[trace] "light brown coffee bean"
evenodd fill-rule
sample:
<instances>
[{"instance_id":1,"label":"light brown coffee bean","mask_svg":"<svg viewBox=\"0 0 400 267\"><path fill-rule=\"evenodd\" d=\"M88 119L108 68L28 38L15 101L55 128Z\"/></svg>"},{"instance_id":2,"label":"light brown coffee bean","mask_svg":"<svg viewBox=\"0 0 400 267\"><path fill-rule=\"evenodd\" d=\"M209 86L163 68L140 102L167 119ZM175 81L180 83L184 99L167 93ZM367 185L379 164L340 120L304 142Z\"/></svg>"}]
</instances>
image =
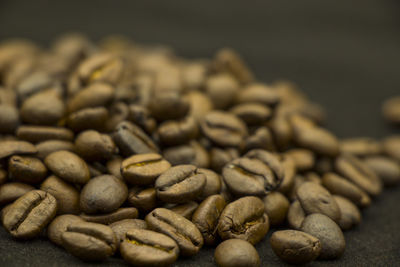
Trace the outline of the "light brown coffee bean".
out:
<instances>
[{"instance_id":1,"label":"light brown coffee bean","mask_svg":"<svg viewBox=\"0 0 400 267\"><path fill-rule=\"evenodd\" d=\"M69 214L65 214L63 215L57 216L49 225L47 229L47 237L54 243L60 246L62 245L62 242L61 237L63 233L67 231L68 226L76 222L83 222L83 218L82 220L79 216Z\"/></svg>"},{"instance_id":2,"label":"light brown coffee bean","mask_svg":"<svg viewBox=\"0 0 400 267\"><path fill-rule=\"evenodd\" d=\"M47 173L47 169L45 165L38 159L33 157L21 156L13 156L9 159L8 170L10 178L19 181L27 183L32 184L40 183L45 178Z\"/></svg>"}]
</instances>

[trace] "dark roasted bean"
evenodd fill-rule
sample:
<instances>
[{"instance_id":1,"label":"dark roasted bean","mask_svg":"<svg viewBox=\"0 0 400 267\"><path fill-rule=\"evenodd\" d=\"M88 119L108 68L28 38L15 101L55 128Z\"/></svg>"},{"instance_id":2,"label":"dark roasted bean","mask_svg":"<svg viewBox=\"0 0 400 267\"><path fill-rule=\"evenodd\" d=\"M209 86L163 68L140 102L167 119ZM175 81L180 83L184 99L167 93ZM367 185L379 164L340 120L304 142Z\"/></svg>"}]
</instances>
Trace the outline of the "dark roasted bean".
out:
<instances>
[{"instance_id":1,"label":"dark roasted bean","mask_svg":"<svg viewBox=\"0 0 400 267\"><path fill-rule=\"evenodd\" d=\"M39 183L45 178L47 173L47 169L45 165L38 159L33 157L21 156L12 156L9 160L8 168L9 176L13 179L22 182L33 184Z\"/></svg>"}]
</instances>

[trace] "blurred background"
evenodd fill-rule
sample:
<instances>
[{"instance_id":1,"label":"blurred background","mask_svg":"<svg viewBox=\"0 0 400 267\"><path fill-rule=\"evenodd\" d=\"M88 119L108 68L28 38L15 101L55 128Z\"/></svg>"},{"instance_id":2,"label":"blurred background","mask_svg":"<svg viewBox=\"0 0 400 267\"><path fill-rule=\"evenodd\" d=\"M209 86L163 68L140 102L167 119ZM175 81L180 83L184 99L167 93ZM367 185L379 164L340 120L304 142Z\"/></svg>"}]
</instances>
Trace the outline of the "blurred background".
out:
<instances>
[{"instance_id":1,"label":"blurred background","mask_svg":"<svg viewBox=\"0 0 400 267\"><path fill-rule=\"evenodd\" d=\"M288 79L296 83L314 100L326 107L328 115L328 125L339 137L366 135L376 137L381 137L390 132L381 120L380 105L385 98L400 92L399 64L400 60L400 3L395 0L379 0L327 1L313 0L293 1L289 0L271 1L118 1L100 0L94 1L0 0L0 39L15 37L23 37L32 39L47 46L55 37L65 32L78 31L86 34L93 40L98 40L109 34L123 34L140 43L162 43L172 46L178 54L187 57L211 57L220 47L229 46L237 50L247 62L261 81L270 82L280 79Z\"/></svg>"}]
</instances>

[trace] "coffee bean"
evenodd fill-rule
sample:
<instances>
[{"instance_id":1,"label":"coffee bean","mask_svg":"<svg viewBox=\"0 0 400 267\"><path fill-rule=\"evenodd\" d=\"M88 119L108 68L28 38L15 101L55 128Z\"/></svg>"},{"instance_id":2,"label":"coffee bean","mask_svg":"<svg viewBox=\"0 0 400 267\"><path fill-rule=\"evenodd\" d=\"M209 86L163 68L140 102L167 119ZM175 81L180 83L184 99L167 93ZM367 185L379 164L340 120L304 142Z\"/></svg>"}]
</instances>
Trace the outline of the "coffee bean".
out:
<instances>
[{"instance_id":1,"label":"coffee bean","mask_svg":"<svg viewBox=\"0 0 400 267\"><path fill-rule=\"evenodd\" d=\"M80 206L82 211L89 214L100 213L108 213L117 210L122 204L126 199L128 195L128 188L122 181L115 177L111 175L102 175L91 179L82 189L80 196Z\"/></svg>"},{"instance_id":2,"label":"coffee bean","mask_svg":"<svg viewBox=\"0 0 400 267\"><path fill-rule=\"evenodd\" d=\"M150 211L155 208L156 208L157 204L157 200L156 189L154 188L148 188L132 187L129 191L128 198L127 200L129 204L143 211Z\"/></svg>"},{"instance_id":3,"label":"coffee bean","mask_svg":"<svg viewBox=\"0 0 400 267\"><path fill-rule=\"evenodd\" d=\"M123 155L130 156L134 154L157 153L158 149L154 143L140 128L133 124L124 120L123 122L119 123L113 136L113 139L115 143L119 148Z\"/></svg>"},{"instance_id":4,"label":"coffee bean","mask_svg":"<svg viewBox=\"0 0 400 267\"><path fill-rule=\"evenodd\" d=\"M83 132L82 132L76 137L75 142L77 153L85 159L89 161L100 161L109 159L116 151L116 147L113 141L110 136L98 132L93 130L88 130Z\"/></svg>"},{"instance_id":5,"label":"coffee bean","mask_svg":"<svg viewBox=\"0 0 400 267\"><path fill-rule=\"evenodd\" d=\"M172 203L181 203L196 199L202 192L205 186L206 182L206 178L204 174L198 172L197 167L190 165L179 165L169 169L162 174L158 177L155 183L155 187L157 191L157 197L161 200L165 202Z\"/></svg>"},{"instance_id":6,"label":"coffee bean","mask_svg":"<svg viewBox=\"0 0 400 267\"><path fill-rule=\"evenodd\" d=\"M400 122L400 96L395 96L391 98L390 98L383 103L382 110L383 117L389 122L395 124L399 124Z\"/></svg>"},{"instance_id":7,"label":"coffee bean","mask_svg":"<svg viewBox=\"0 0 400 267\"><path fill-rule=\"evenodd\" d=\"M130 229L126 234L126 239L121 243L120 252L125 261L134 266L168 266L174 262L175 262L179 254L179 248L174 240L166 235L152 231L143 229Z\"/></svg>"},{"instance_id":8,"label":"coffee bean","mask_svg":"<svg viewBox=\"0 0 400 267\"><path fill-rule=\"evenodd\" d=\"M24 100L38 92L45 89L50 88L53 86L54 80L46 73L41 71L37 71L35 72L28 74L30 75L25 75L16 88L17 93L20 100Z\"/></svg>"},{"instance_id":9,"label":"coffee bean","mask_svg":"<svg viewBox=\"0 0 400 267\"><path fill-rule=\"evenodd\" d=\"M16 200L9 208L3 218L3 224L7 231L14 237L20 239L30 239L40 234L40 233L52 219L56 215L57 207L57 201L53 196L46 192L39 190L33 190L28 192Z\"/></svg>"},{"instance_id":10,"label":"coffee bean","mask_svg":"<svg viewBox=\"0 0 400 267\"><path fill-rule=\"evenodd\" d=\"M283 171L283 176L282 181L278 188L278 191L284 194L287 194L293 187L296 174L296 167L295 163L293 159L284 155L282 155L280 159L281 164Z\"/></svg>"},{"instance_id":11,"label":"coffee bean","mask_svg":"<svg viewBox=\"0 0 400 267\"><path fill-rule=\"evenodd\" d=\"M285 149L289 146L293 139L293 130L286 115L282 115L278 112L279 110L279 106L276 111L276 115L269 121L269 126L271 130L274 139L277 147L281 149Z\"/></svg>"},{"instance_id":12,"label":"coffee bean","mask_svg":"<svg viewBox=\"0 0 400 267\"><path fill-rule=\"evenodd\" d=\"M192 220L192 216L194 212L195 212L199 205L194 201L189 201L189 202L182 204L178 204L168 209L182 216L187 219Z\"/></svg>"},{"instance_id":13,"label":"coffee bean","mask_svg":"<svg viewBox=\"0 0 400 267\"><path fill-rule=\"evenodd\" d=\"M398 184L400 181L400 167L399 163L392 159L388 157L382 156L371 156L366 158L365 158L364 162L369 167L377 174L382 181L385 186L392 186Z\"/></svg>"},{"instance_id":14,"label":"coffee bean","mask_svg":"<svg viewBox=\"0 0 400 267\"><path fill-rule=\"evenodd\" d=\"M340 208L341 214L340 221L339 219L338 224L342 230L348 230L357 225L361 222L361 214L358 208L349 200L345 198L340 196L334 195L333 197Z\"/></svg>"},{"instance_id":15,"label":"coffee bean","mask_svg":"<svg viewBox=\"0 0 400 267\"><path fill-rule=\"evenodd\" d=\"M122 158L118 156L114 156L113 158L108 161L107 161L106 165L107 171L109 174L113 175L119 179L123 179L122 177L121 170Z\"/></svg>"},{"instance_id":16,"label":"coffee bean","mask_svg":"<svg viewBox=\"0 0 400 267\"><path fill-rule=\"evenodd\" d=\"M201 174L204 174L206 178L206 183L202 192L198 198L200 200L202 200L212 195L217 194L221 191L221 179L219 175L213 171L208 169L202 168L200 168L196 171Z\"/></svg>"},{"instance_id":17,"label":"coffee bean","mask_svg":"<svg viewBox=\"0 0 400 267\"><path fill-rule=\"evenodd\" d=\"M42 161L36 158L24 156L12 156L9 160L8 169L10 178L19 181L32 184L40 183L46 176L47 172L47 168L45 166Z\"/></svg>"},{"instance_id":18,"label":"coffee bean","mask_svg":"<svg viewBox=\"0 0 400 267\"><path fill-rule=\"evenodd\" d=\"M72 113L68 117L66 121L67 126L74 131L77 132L90 129L101 130L105 128L105 122L108 120L109 116L108 110L104 107L96 107L92 108L85 108Z\"/></svg>"},{"instance_id":19,"label":"coffee bean","mask_svg":"<svg viewBox=\"0 0 400 267\"><path fill-rule=\"evenodd\" d=\"M357 138L352 138L342 139L340 142L340 151L343 153L348 153L357 156L367 156L380 154L382 150L382 148L381 144L377 141L371 138L365 137L361 137Z\"/></svg>"},{"instance_id":20,"label":"coffee bean","mask_svg":"<svg viewBox=\"0 0 400 267\"><path fill-rule=\"evenodd\" d=\"M80 217L84 220L88 222L91 222L103 224L110 224L121 220L128 219L134 219L138 217L138 211L136 208L132 207L127 207L125 208L120 208L110 213L102 214L93 214L95 215L87 214L81 214Z\"/></svg>"},{"instance_id":21,"label":"coffee bean","mask_svg":"<svg viewBox=\"0 0 400 267\"><path fill-rule=\"evenodd\" d=\"M322 247L319 259L334 259L338 258L343 254L345 247L345 240L342 232L338 225L335 222L325 215L321 214L311 214L305 218L302 225L301 230L317 238L321 243Z\"/></svg>"},{"instance_id":22,"label":"coffee bean","mask_svg":"<svg viewBox=\"0 0 400 267\"><path fill-rule=\"evenodd\" d=\"M1 103L0 106L0 133L5 134L13 134L19 125L19 116L18 109L15 107L10 105L6 105Z\"/></svg>"},{"instance_id":23,"label":"coffee bean","mask_svg":"<svg viewBox=\"0 0 400 267\"><path fill-rule=\"evenodd\" d=\"M288 210L287 217L288 223L291 228L299 230L306 216L305 212L300 204L301 203L297 200L293 202L292 203Z\"/></svg>"},{"instance_id":24,"label":"coffee bean","mask_svg":"<svg viewBox=\"0 0 400 267\"><path fill-rule=\"evenodd\" d=\"M360 188L344 178L336 174L332 173L327 173L322 177L322 182L323 186L327 189L333 194L342 196L350 200L355 204L361 207L366 207L370 205L371 201L370 197Z\"/></svg>"},{"instance_id":25,"label":"coffee bean","mask_svg":"<svg viewBox=\"0 0 400 267\"><path fill-rule=\"evenodd\" d=\"M233 160L239 157L239 153L236 149L230 148L225 149L217 148L212 148L210 152L210 164L212 169L217 172L220 173L225 165Z\"/></svg>"},{"instance_id":26,"label":"coffee bean","mask_svg":"<svg viewBox=\"0 0 400 267\"><path fill-rule=\"evenodd\" d=\"M147 229L147 224L144 220L138 219L123 219L110 224L109 226L110 226L117 238L118 242L118 243L122 243L125 238L125 234L131 229Z\"/></svg>"},{"instance_id":27,"label":"coffee bean","mask_svg":"<svg viewBox=\"0 0 400 267\"><path fill-rule=\"evenodd\" d=\"M219 267L240 267L245 266L252 267L256 267L260 266L260 258L257 251L252 244L244 240L238 239L229 239L219 244L215 251L214 256L215 261Z\"/></svg>"},{"instance_id":28,"label":"coffee bean","mask_svg":"<svg viewBox=\"0 0 400 267\"><path fill-rule=\"evenodd\" d=\"M272 107L279 103L279 96L276 91L273 88L261 83L252 83L247 86L241 90L238 94L236 101L238 103L257 103Z\"/></svg>"},{"instance_id":29,"label":"coffee bean","mask_svg":"<svg viewBox=\"0 0 400 267\"><path fill-rule=\"evenodd\" d=\"M210 112L213 108L213 104L210 98L205 94L199 91L189 91L184 97L184 99L188 102L190 106L190 110L189 111L188 116L195 118L196 121L199 122L203 119L206 114Z\"/></svg>"},{"instance_id":30,"label":"coffee bean","mask_svg":"<svg viewBox=\"0 0 400 267\"><path fill-rule=\"evenodd\" d=\"M66 128L59 127L41 126L37 126L23 125L18 128L16 134L18 138L33 143L37 143L49 140L57 140L72 141L74 136L73 132Z\"/></svg>"},{"instance_id":31,"label":"coffee bean","mask_svg":"<svg viewBox=\"0 0 400 267\"><path fill-rule=\"evenodd\" d=\"M302 207L306 214L319 213L323 214L329 217L336 222L338 222L340 218L340 210L338 205L330 193L322 186L312 182L304 182L297 190L297 196L300 203Z\"/></svg>"},{"instance_id":32,"label":"coffee bean","mask_svg":"<svg viewBox=\"0 0 400 267\"><path fill-rule=\"evenodd\" d=\"M87 165L80 157L73 153L68 151L60 150L62 151L57 151L50 154L46 157L44 161L46 165L54 174L60 178L64 179L66 181L71 183L84 184L89 181L90 177L89 169Z\"/></svg>"},{"instance_id":33,"label":"coffee bean","mask_svg":"<svg viewBox=\"0 0 400 267\"><path fill-rule=\"evenodd\" d=\"M9 140L0 140L0 159L1 159L14 155L31 154L35 154L37 151L36 147L32 144L28 142L23 141Z\"/></svg>"},{"instance_id":34,"label":"coffee bean","mask_svg":"<svg viewBox=\"0 0 400 267\"><path fill-rule=\"evenodd\" d=\"M79 222L83 222L83 218L82 220L79 216L69 214L65 214L63 215L57 216L49 225L47 229L47 237L54 243L60 246L62 245L62 241L61 237L63 233L67 231L68 226L74 223Z\"/></svg>"},{"instance_id":35,"label":"coffee bean","mask_svg":"<svg viewBox=\"0 0 400 267\"><path fill-rule=\"evenodd\" d=\"M178 245L182 256L191 256L198 253L203 244L203 238L200 232L197 228L193 223L182 216L174 212L164 208L157 208L147 215L145 219L150 229L152 229L161 233L165 234L173 239Z\"/></svg>"},{"instance_id":36,"label":"coffee bean","mask_svg":"<svg viewBox=\"0 0 400 267\"><path fill-rule=\"evenodd\" d=\"M278 257L284 261L291 264L305 264L310 262L318 258L322 248L321 243L317 238L309 234L300 231L292 230L283 230L274 232L270 239L270 243L273 250Z\"/></svg>"},{"instance_id":37,"label":"coffee bean","mask_svg":"<svg viewBox=\"0 0 400 267\"><path fill-rule=\"evenodd\" d=\"M193 139L189 144L171 147L164 150L163 153L164 158L174 166L179 165L183 165L188 164L203 168L207 168L209 165L209 157L208 153L203 146Z\"/></svg>"},{"instance_id":38,"label":"coffee bean","mask_svg":"<svg viewBox=\"0 0 400 267\"><path fill-rule=\"evenodd\" d=\"M245 84L249 83L254 80L253 74L238 54L233 49L227 48L223 48L218 51L216 55L213 63L214 67L217 71L223 72L227 72L233 75L241 84Z\"/></svg>"},{"instance_id":39,"label":"coffee bean","mask_svg":"<svg viewBox=\"0 0 400 267\"><path fill-rule=\"evenodd\" d=\"M268 216L271 226L277 226L281 224L285 221L289 208L290 204L289 201L282 193L278 192L270 192L268 195L263 198L263 200L265 208L265 212Z\"/></svg>"},{"instance_id":40,"label":"coffee bean","mask_svg":"<svg viewBox=\"0 0 400 267\"><path fill-rule=\"evenodd\" d=\"M154 96L150 101L149 106L149 110L152 116L159 121L179 119L185 116L188 112L190 107L188 102L180 96L178 92L170 91L164 91L154 95Z\"/></svg>"},{"instance_id":41,"label":"coffee bean","mask_svg":"<svg viewBox=\"0 0 400 267\"><path fill-rule=\"evenodd\" d=\"M109 108L109 117L107 121L105 121L105 131L107 132L111 132L115 130L119 124L128 119L129 115L129 108L127 104L122 102L114 102Z\"/></svg>"},{"instance_id":42,"label":"coffee bean","mask_svg":"<svg viewBox=\"0 0 400 267\"><path fill-rule=\"evenodd\" d=\"M195 62L185 63L185 67L182 71L182 78L183 86L188 89L191 90L199 89L202 86L207 75L207 70L208 64L204 62L197 61Z\"/></svg>"},{"instance_id":43,"label":"coffee bean","mask_svg":"<svg viewBox=\"0 0 400 267\"><path fill-rule=\"evenodd\" d=\"M51 194L57 201L57 214L78 214L80 210L79 203L79 193L77 189L56 176L52 175L45 180L41 185L40 189Z\"/></svg>"},{"instance_id":44,"label":"coffee bean","mask_svg":"<svg viewBox=\"0 0 400 267\"><path fill-rule=\"evenodd\" d=\"M276 150L272 134L270 130L266 127L260 127L251 135L246 138L244 146L244 151L249 151L255 149L262 149L270 151L274 151Z\"/></svg>"},{"instance_id":45,"label":"coffee bean","mask_svg":"<svg viewBox=\"0 0 400 267\"><path fill-rule=\"evenodd\" d=\"M206 92L211 101L213 106L217 109L225 109L229 107L234 101L236 96L239 91L239 83L232 75L225 73L215 75L211 76L205 81L205 86Z\"/></svg>"},{"instance_id":46,"label":"coffee bean","mask_svg":"<svg viewBox=\"0 0 400 267\"><path fill-rule=\"evenodd\" d=\"M132 156L122 161L121 170L122 175L126 181L132 184L137 185L141 185L152 184L157 178L159 176L170 168L171 164L167 161L163 159L161 155L153 153L149 153L147 154L140 154Z\"/></svg>"},{"instance_id":47,"label":"coffee bean","mask_svg":"<svg viewBox=\"0 0 400 267\"><path fill-rule=\"evenodd\" d=\"M104 82L112 84L115 84L119 79L122 74L122 70L124 65L122 60L119 58L106 53L100 53L92 56L83 61L78 68L78 74L80 79L84 84L93 83Z\"/></svg>"},{"instance_id":48,"label":"coffee bean","mask_svg":"<svg viewBox=\"0 0 400 267\"><path fill-rule=\"evenodd\" d=\"M197 136L198 131L198 127L196 122L193 117L187 117L179 121L166 121L160 124L157 130L161 143L165 145L171 146L178 145L186 143Z\"/></svg>"},{"instance_id":49,"label":"coffee bean","mask_svg":"<svg viewBox=\"0 0 400 267\"><path fill-rule=\"evenodd\" d=\"M32 186L27 184L15 182L11 183L7 183L0 186L0 206L3 206L13 202L14 201L23 195L30 191L31 191L36 189Z\"/></svg>"},{"instance_id":50,"label":"coffee bean","mask_svg":"<svg viewBox=\"0 0 400 267\"><path fill-rule=\"evenodd\" d=\"M81 259L87 261L99 261L104 260L110 256L113 255L117 247L118 242L114 233L110 227L105 225L87 222L74 222L67 226L67 231L61 234L62 245L68 252Z\"/></svg>"},{"instance_id":51,"label":"coffee bean","mask_svg":"<svg viewBox=\"0 0 400 267\"><path fill-rule=\"evenodd\" d=\"M397 161L400 162L400 136L398 135L392 135L394 136L390 136L384 139L382 143L383 148L383 152L387 155L391 157Z\"/></svg>"},{"instance_id":52,"label":"coffee bean","mask_svg":"<svg viewBox=\"0 0 400 267\"><path fill-rule=\"evenodd\" d=\"M264 105L255 103L243 103L245 104L240 104L233 107L230 111L241 119L248 125L260 125L266 122L272 116L272 112L271 109Z\"/></svg>"},{"instance_id":53,"label":"coffee bean","mask_svg":"<svg viewBox=\"0 0 400 267\"><path fill-rule=\"evenodd\" d=\"M253 244L255 244L262 240L269 230L269 221L268 217L264 212L264 203L257 197L250 196L241 198L227 205L221 214L218 225L218 232L220 237L224 240L232 238L239 238L248 241Z\"/></svg>"},{"instance_id":54,"label":"coffee bean","mask_svg":"<svg viewBox=\"0 0 400 267\"><path fill-rule=\"evenodd\" d=\"M355 157L349 154L344 154L336 159L335 164L335 168L337 172L358 186L372 196L378 196L382 191L382 182L378 176L374 172L370 167Z\"/></svg>"},{"instance_id":55,"label":"coffee bean","mask_svg":"<svg viewBox=\"0 0 400 267\"><path fill-rule=\"evenodd\" d=\"M286 151L285 154L293 159L295 163L297 171L304 171L309 170L313 168L315 163L315 156L313 152L309 150L305 149L293 149Z\"/></svg>"},{"instance_id":56,"label":"coffee bean","mask_svg":"<svg viewBox=\"0 0 400 267\"><path fill-rule=\"evenodd\" d=\"M221 111L212 111L206 115L204 119L201 124L201 128L205 136L214 143L219 146L224 147L241 147L243 140L248 134L247 128L243 121L234 115L233 114Z\"/></svg>"},{"instance_id":57,"label":"coffee bean","mask_svg":"<svg viewBox=\"0 0 400 267\"><path fill-rule=\"evenodd\" d=\"M49 141L44 141L37 144L36 145L37 152L36 157L42 160L43 160L50 154L57 151L64 150L72 152L76 152L76 149L75 144L69 141L57 140L47 140Z\"/></svg>"},{"instance_id":58,"label":"coffee bean","mask_svg":"<svg viewBox=\"0 0 400 267\"><path fill-rule=\"evenodd\" d=\"M210 245L214 244L217 238L217 228L220 216L222 212L226 205L224 198L220 195L211 195L204 200L198 207L192 217L192 221L200 231L203 237L205 245Z\"/></svg>"}]
</instances>

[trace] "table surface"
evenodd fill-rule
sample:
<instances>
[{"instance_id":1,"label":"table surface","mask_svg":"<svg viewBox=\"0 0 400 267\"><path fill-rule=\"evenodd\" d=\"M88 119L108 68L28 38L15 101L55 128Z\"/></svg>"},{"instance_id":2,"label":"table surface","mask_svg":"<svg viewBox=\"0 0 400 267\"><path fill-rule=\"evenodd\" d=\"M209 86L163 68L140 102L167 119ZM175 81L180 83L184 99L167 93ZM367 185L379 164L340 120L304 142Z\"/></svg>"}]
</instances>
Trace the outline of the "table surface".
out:
<instances>
[{"instance_id":1,"label":"table surface","mask_svg":"<svg viewBox=\"0 0 400 267\"><path fill-rule=\"evenodd\" d=\"M382 100L400 93L399 63L400 59L400 3L394 0L319 1L315 0L293 1L289 0L271 1L136 1L79 1L21 1L1 0L0 5L0 39L12 37L27 37L45 45L61 32L76 30L86 33L95 41L107 34L124 34L141 43L164 43L173 46L179 55L187 57L211 57L219 47L229 46L239 51L254 71L258 79L267 82L272 82L278 79L287 79L295 82L315 101L326 107L328 118L326 126L340 137L368 136L380 139L389 134L400 133L399 129L389 127L382 120L380 112ZM361 225L345 233L347 247L343 257L334 261L316 261L311 266L400 266L400 187L388 189L374 201L373 205L363 211L363 221ZM0 266L89 266L42 238L24 242L14 241L1 227L0 234ZM205 248L193 258L179 260L175 266L213 266L213 248ZM272 230L266 238L256 246L265 267L283 265L273 253L268 242ZM98 265L109 266L125 265L121 259L112 258Z\"/></svg>"}]
</instances>

